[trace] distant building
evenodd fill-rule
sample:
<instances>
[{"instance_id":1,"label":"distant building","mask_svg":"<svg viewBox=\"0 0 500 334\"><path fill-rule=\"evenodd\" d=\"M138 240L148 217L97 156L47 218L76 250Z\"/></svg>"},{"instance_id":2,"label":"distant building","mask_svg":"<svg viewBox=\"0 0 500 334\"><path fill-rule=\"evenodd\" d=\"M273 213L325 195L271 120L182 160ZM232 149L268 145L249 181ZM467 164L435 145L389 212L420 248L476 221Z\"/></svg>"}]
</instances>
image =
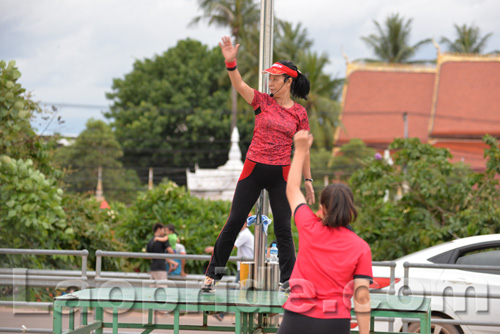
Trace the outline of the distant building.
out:
<instances>
[{"instance_id":1,"label":"distant building","mask_svg":"<svg viewBox=\"0 0 500 334\"><path fill-rule=\"evenodd\" d=\"M187 182L187 187L191 194L195 196L215 200L232 200L238 179L243 169L242 155L239 146L239 133L236 127L235 127L231 136L231 146L226 164L215 169L201 169L196 164L194 173L186 170Z\"/></svg>"},{"instance_id":2,"label":"distant building","mask_svg":"<svg viewBox=\"0 0 500 334\"><path fill-rule=\"evenodd\" d=\"M453 156L452 161L462 161L478 171L486 169L483 154L485 146L480 139L487 133L500 139L500 55L438 54L437 65L427 66L399 64L368 64L348 63L340 119L342 123L335 135L336 144L341 145L353 138L360 138L369 146L381 151L385 150L395 138L403 138L405 134L405 113L408 137L416 137L435 146L448 148Z\"/></svg>"}]
</instances>

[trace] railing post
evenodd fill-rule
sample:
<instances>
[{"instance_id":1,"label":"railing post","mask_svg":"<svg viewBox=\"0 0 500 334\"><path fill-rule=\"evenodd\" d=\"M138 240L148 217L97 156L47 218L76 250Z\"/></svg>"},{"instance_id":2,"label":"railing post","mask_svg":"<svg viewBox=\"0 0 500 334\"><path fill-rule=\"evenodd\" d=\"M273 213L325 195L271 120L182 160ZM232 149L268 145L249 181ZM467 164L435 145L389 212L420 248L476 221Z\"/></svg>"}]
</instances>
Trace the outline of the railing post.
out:
<instances>
[{"instance_id":1,"label":"railing post","mask_svg":"<svg viewBox=\"0 0 500 334\"><path fill-rule=\"evenodd\" d=\"M82 265L81 276L82 280L87 280L87 272L88 256L89 252L85 249L86 250L82 250Z\"/></svg>"}]
</instances>

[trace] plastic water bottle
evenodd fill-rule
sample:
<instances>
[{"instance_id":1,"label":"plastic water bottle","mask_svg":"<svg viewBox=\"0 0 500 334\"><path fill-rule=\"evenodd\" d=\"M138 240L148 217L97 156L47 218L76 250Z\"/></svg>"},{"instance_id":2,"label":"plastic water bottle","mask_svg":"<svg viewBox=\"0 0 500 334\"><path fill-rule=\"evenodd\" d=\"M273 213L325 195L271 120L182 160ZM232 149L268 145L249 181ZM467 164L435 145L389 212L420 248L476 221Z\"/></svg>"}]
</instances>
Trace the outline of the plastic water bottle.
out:
<instances>
[{"instance_id":1,"label":"plastic water bottle","mask_svg":"<svg viewBox=\"0 0 500 334\"><path fill-rule=\"evenodd\" d=\"M277 248L275 243L273 243L270 250L268 261L270 263L277 263L279 262L278 257L278 248Z\"/></svg>"}]
</instances>

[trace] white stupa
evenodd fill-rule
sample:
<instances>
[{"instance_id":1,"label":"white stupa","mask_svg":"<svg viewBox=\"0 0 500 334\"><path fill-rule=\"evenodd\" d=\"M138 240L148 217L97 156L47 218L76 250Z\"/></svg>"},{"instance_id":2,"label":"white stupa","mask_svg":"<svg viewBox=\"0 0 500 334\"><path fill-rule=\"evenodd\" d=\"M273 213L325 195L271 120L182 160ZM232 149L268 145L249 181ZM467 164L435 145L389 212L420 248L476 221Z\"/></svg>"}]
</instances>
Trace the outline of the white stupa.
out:
<instances>
[{"instance_id":1,"label":"white stupa","mask_svg":"<svg viewBox=\"0 0 500 334\"><path fill-rule=\"evenodd\" d=\"M187 177L187 187L191 194L195 196L215 200L232 200L238 179L243 169L243 163L241 160L242 155L239 146L239 133L236 126L231 134L231 147L228 156L229 160L224 165L214 169L202 169L195 165L195 170L193 174L188 170L186 171Z\"/></svg>"}]
</instances>

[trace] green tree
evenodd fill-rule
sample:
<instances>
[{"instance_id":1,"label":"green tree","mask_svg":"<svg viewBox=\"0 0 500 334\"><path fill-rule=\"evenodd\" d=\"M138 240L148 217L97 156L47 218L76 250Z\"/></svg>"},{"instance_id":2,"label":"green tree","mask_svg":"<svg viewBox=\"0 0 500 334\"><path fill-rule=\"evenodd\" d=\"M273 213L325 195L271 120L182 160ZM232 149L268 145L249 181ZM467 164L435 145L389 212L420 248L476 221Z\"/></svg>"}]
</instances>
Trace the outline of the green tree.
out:
<instances>
[{"instance_id":1,"label":"green tree","mask_svg":"<svg viewBox=\"0 0 500 334\"><path fill-rule=\"evenodd\" d=\"M333 78L325 72L325 67L329 62L328 58L326 54L318 55L317 53L308 51L299 53L300 70L308 77L311 85L311 89L307 101L300 101L304 106L308 112L310 129L315 138L313 145L313 149L318 148L324 148L329 150L333 148L334 135L338 120L338 115L340 111L340 104L336 101L343 80Z\"/></svg>"},{"instance_id":2,"label":"green tree","mask_svg":"<svg viewBox=\"0 0 500 334\"><path fill-rule=\"evenodd\" d=\"M3 247L22 248L58 248L58 240L64 240L74 237L74 231L68 226L61 204L62 190L57 186L60 173L51 166L50 161L49 143L37 136L31 126L30 121L33 114L41 111L37 104L32 101L29 96L17 81L22 76L12 60L9 64L0 60L0 231L0 243Z\"/></svg>"},{"instance_id":3,"label":"green tree","mask_svg":"<svg viewBox=\"0 0 500 334\"><path fill-rule=\"evenodd\" d=\"M349 141L348 143L344 144L340 147L339 154L332 158L331 167L335 172L335 177L344 181L348 181L354 173L356 171L365 167L374 157L375 151L371 148L366 146L366 144L361 139L355 138Z\"/></svg>"},{"instance_id":4,"label":"green tree","mask_svg":"<svg viewBox=\"0 0 500 334\"><path fill-rule=\"evenodd\" d=\"M350 181L360 213L355 226L362 237L371 245L374 259L379 260L390 260L433 245L459 237L500 232L500 192L493 168L500 164L500 155L497 142L489 136L490 150L486 151L489 158L488 168L485 173L476 173L462 164L453 164L449 162L451 156L448 150L421 143L418 139L396 139L390 146L390 150L395 150L394 165L390 166L383 160L374 160L364 168L355 172Z\"/></svg>"},{"instance_id":5,"label":"green tree","mask_svg":"<svg viewBox=\"0 0 500 334\"><path fill-rule=\"evenodd\" d=\"M374 20L376 31L377 32L361 38L373 52L377 58L373 58L361 59L368 62L406 63L421 63L427 61L417 60L410 61L420 47L431 42L431 38L422 40L413 45L410 45L410 39L412 18L407 20L397 14L393 14L388 17L383 26L378 22Z\"/></svg>"},{"instance_id":6,"label":"green tree","mask_svg":"<svg viewBox=\"0 0 500 334\"><path fill-rule=\"evenodd\" d=\"M96 189L98 176L98 168L101 167L103 171L102 178L104 193L106 198L112 200L118 200L126 202L131 202L136 196L137 191L140 186L139 179L133 170L125 170L122 165L119 159L123 156L123 152L110 127L104 121L91 119L87 121L85 130L81 132L72 145L59 148L56 152L55 157L55 161L61 166L67 168L67 172L64 180L68 186L68 190L73 191L93 193Z\"/></svg>"},{"instance_id":7,"label":"green tree","mask_svg":"<svg viewBox=\"0 0 500 334\"><path fill-rule=\"evenodd\" d=\"M275 27L273 54L273 58L277 60L290 60L295 62L299 60L300 56L300 53L308 50L312 47L313 41L308 36L307 28L304 28L300 22L294 26L292 23L282 20L277 20Z\"/></svg>"},{"instance_id":8,"label":"green tree","mask_svg":"<svg viewBox=\"0 0 500 334\"><path fill-rule=\"evenodd\" d=\"M489 33L481 37L480 28L474 25L468 26L464 24L460 26L456 24L454 25L456 37L453 41L445 37L441 38L440 42L445 44L449 52L462 53L483 53L488 41L494 33Z\"/></svg>"},{"instance_id":9,"label":"green tree","mask_svg":"<svg viewBox=\"0 0 500 334\"><path fill-rule=\"evenodd\" d=\"M146 244L153 236L152 228L155 223L160 222L164 224L174 224L179 235L179 242L186 247L187 253L194 254L203 254L206 246L213 245L227 218L230 208L230 201L212 201L190 196L184 187L178 187L175 183L168 181L160 184L152 190L141 194L120 220L116 230L117 237L126 245L129 251L136 252L145 251ZM205 263L201 261L186 261L186 269L190 273L202 274ZM132 263L143 271L148 271L150 260L138 260Z\"/></svg>"},{"instance_id":10,"label":"green tree","mask_svg":"<svg viewBox=\"0 0 500 334\"><path fill-rule=\"evenodd\" d=\"M214 167L222 165L226 161L230 143L230 117L225 108L229 86L222 78L227 75L218 47L211 49L197 41L188 39L179 41L177 45L151 59L137 60L134 64L133 70L122 79L114 79L112 92L106 95L113 103L111 110L105 117L111 119L114 132L124 151L123 160L125 167L134 167L142 178L147 176L147 168L153 167L180 184L185 184L185 168L196 163L203 167Z\"/></svg>"},{"instance_id":11,"label":"green tree","mask_svg":"<svg viewBox=\"0 0 500 334\"><path fill-rule=\"evenodd\" d=\"M209 25L213 25L221 27L229 27L234 44L238 44L241 36L243 35L245 29L253 27L255 28L260 19L257 3L253 0L198 0L198 4L203 14L194 18L191 22L192 25L198 24L202 20L207 20ZM232 107L231 130L236 126L237 116L237 91L232 87L231 92ZM222 57L219 58L222 63Z\"/></svg>"}]
</instances>

